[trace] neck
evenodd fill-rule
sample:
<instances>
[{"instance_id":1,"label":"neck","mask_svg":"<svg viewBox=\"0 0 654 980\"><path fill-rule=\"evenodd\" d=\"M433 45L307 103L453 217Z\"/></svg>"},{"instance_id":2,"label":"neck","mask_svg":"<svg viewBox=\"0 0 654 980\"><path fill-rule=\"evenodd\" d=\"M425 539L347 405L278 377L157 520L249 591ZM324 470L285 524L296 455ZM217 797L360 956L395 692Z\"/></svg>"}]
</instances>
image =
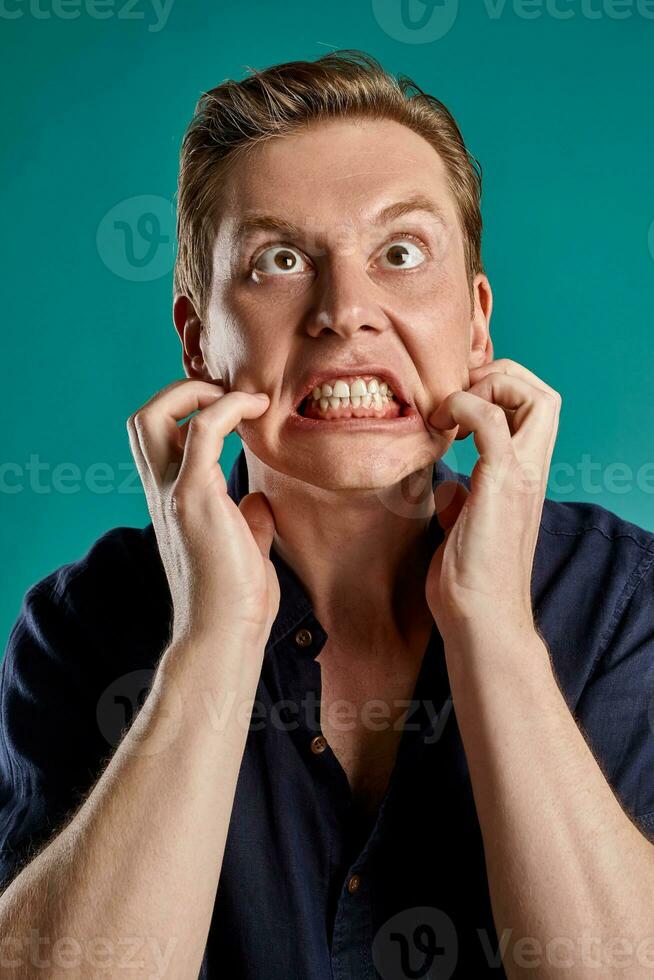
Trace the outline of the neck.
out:
<instances>
[{"instance_id":1,"label":"neck","mask_svg":"<svg viewBox=\"0 0 654 980\"><path fill-rule=\"evenodd\" d=\"M316 616L330 635L342 636L353 630L372 641L398 638L407 641L429 628L431 617L425 598L425 579L432 555L427 532L435 508L432 494L420 508L420 515L398 514L387 505L376 490L336 491L313 487L273 470L246 450L250 492L260 491L265 494L274 516L276 529L273 548L299 577L310 597ZM433 463L426 472L430 487L433 474Z\"/></svg>"}]
</instances>

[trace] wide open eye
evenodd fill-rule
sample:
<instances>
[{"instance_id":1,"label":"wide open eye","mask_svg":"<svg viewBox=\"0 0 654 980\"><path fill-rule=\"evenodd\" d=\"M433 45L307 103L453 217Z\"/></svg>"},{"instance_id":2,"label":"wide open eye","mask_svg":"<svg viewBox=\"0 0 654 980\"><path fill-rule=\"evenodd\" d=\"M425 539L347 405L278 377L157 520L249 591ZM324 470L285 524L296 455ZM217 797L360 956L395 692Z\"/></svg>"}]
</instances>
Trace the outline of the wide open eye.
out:
<instances>
[{"instance_id":1,"label":"wide open eye","mask_svg":"<svg viewBox=\"0 0 654 980\"><path fill-rule=\"evenodd\" d=\"M275 245L265 249L258 257L252 268L269 275L282 275L304 271L304 260L299 252L288 246Z\"/></svg>"},{"instance_id":2,"label":"wide open eye","mask_svg":"<svg viewBox=\"0 0 654 980\"><path fill-rule=\"evenodd\" d=\"M386 246L381 257L387 259L388 263L387 268L411 268L419 266L426 258L425 254L417 244L408 239L400 238Z\"/></svg>"}]
</instances>

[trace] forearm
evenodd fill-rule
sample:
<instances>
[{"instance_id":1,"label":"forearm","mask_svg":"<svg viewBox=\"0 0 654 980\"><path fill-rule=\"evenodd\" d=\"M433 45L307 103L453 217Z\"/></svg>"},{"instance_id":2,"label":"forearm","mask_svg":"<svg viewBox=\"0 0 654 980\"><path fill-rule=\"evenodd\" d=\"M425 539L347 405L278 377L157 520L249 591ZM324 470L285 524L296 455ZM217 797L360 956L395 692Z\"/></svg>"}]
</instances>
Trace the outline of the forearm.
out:
<instances>
[{"instance_id":1,"label":"forearm","mask_svg":"<svg viewBox=\"0 0 654 980\"><path fill-rule=\"evenodd\" d=\"M522 642L515 641L501 649L496 638L446 642L446 654L455 711L467 758L483 840L493 914L499 941L509 939L503 965L510 978L533 976L537 961L539 980L573 974L576 980L588 977L623 975L626 967L630 978L651 977L654 967L654 847L638 830L621 807L568 708L554 676L546 647L535 631Z\"/></svg>"},{"instance_id":2,"label":"forearm","mask_svg":"<svg viewBox=\"0 0 654 980\"><path fill-rule=\"evenodd\" d=\"M171 647L165 652L146 701L93 790L68 826L23 870L0 898L0 926L5 976L22 980L30 974L27 940L34 929L45 942L40 954L54 965L38 974L48 978L72 975L63 960L58 969L52 951L56 939L69 938L79 945L80 977L154 977L197 978L209 930L236 785L247 734L247 722L237 706L254 698L264 652L228 640L201 648ZM12 959L21 965L7 969Z\"/></svg>"}]
</instances>

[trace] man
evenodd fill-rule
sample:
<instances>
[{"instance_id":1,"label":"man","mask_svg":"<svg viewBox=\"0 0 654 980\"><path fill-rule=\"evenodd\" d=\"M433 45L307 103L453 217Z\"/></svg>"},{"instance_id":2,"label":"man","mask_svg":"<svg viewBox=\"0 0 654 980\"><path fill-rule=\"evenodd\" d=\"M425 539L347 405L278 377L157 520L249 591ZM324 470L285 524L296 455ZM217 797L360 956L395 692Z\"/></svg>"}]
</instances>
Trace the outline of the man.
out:
<instances>
[{"instance_id":1,"label":"man","mask_svg":"<svg viewBox=\"0 0 654 980\"><path fill-rule=\"evenodd\" d=\"M80 560L60 568L28 591L3 662L2 855L6 890L0 899L5 976L33 976L34 942L52 977L74 957L81 976L144 976L367 980L372 977L535 976L650 976L654 965L654 740L650 720L654 667L654 535L597 506L544 499L561 400L556 391L516 361L492 358L490 284L481 264L480 176L446 107L359 52L337 52L315 62L281 65L205 93L183 142L174 312L186 377L160 390L128 420L129 438L153 518L148 528L112 528ZM472 434L481 457L468 478L441 460L452 441ZM236 429L245 444L226 485L218 461L225 437ZM137 702L140 710L116 731L115 708Z\"/></svg>"}]
</instances>

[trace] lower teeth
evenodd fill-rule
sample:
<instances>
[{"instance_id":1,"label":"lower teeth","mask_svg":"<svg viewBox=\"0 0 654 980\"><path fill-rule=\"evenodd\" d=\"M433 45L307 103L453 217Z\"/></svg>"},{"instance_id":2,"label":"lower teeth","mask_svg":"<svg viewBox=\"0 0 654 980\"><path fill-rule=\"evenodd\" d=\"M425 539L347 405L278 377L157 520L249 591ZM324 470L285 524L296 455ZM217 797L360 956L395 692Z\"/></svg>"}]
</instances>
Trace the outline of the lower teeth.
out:
<instances>
[{"instance_id":1,"label":"lower teeth","mask_svg":"<svg viewBox=\"0 0 654 980\"><path fill-rule=\"evenodd\" d=\"M367 404L363 404L363 399L356 399L360 404L352 404L351 399L338 399L339 405L332 404L336 399L325 398L320 400L308 399L305 403L301 412L304 416L328 418L371 418L394 417L402 414L400 404L394 398L377 401L371 398Z\"/></svg>"}]
</instances>

